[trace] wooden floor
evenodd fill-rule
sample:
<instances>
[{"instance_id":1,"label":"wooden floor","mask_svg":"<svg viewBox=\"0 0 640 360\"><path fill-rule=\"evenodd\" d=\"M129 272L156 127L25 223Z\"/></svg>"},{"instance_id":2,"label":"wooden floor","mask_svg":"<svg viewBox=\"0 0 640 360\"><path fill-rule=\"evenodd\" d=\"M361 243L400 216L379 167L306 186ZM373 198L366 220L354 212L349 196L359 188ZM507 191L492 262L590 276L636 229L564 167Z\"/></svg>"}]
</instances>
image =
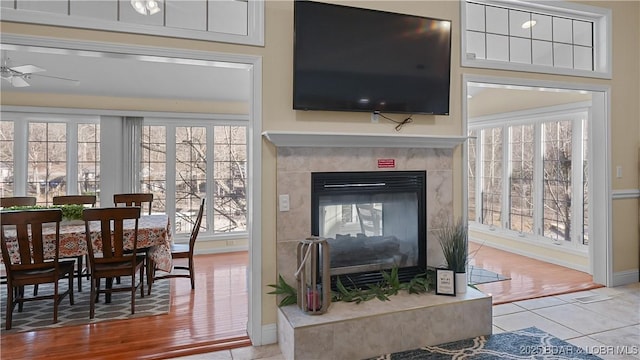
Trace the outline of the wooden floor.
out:
<instances>
[{"instance_id":1,"label":"wooden floor","mask_svg":"<svg viewBox=\"0 0 640 360\"><path fill-rule=\"evenodd\" d=\"M248 253L242 252L225 254L196 256L196 291L191 291L188 279L172 279L171 307L169 315L164 315L23 333L2 334L0 338L0 359L160 359L241 347L251 345L246 333L248 309L247 276ZM479 289L493 295L494 304L564 293L599 287L593 283L590 275L483 246L476 252L477 245L470 243L470 250L473 255L471 262L478 267L508 276L512 280L476 285Z\"/></svg>"},{"instance_id":2,"label":"wooden floor","mask_svg":"<svg viewBox=\"0 0 640 360\"><path fill-rule=\"evenodd\" d=\"M470 264L509 277L508 280L476 285L479 290L492 295L493 305L516 301L597 288L602 286L592 282L592 276L586 273L510 253L504 251L470 242L469 244Z\"/></svg>"},{"instance_id":3,"label":"wooden floor","mask_svg":"<svg viewBox=\"0 0 640 360\"><path fill-rule=\"evenodd\" d=\"M196 279L196 290L191 292L189 280L180 278L167 280L172 282L170 313L164 315L75 326L24 333L2 334L0 338L0 359L159 359L251 345L246 333L248 311L247 274L248 252L212 255L199 255L195 257Z\"/></svg>"}]
</instances>

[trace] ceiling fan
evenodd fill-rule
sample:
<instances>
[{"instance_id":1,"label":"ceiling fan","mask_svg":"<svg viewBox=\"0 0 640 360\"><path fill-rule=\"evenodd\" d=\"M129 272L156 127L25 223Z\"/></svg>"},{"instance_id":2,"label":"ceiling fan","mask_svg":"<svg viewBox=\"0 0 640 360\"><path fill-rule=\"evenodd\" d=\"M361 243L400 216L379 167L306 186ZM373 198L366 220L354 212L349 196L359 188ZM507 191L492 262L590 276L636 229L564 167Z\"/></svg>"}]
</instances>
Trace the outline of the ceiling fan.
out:
<instances>
[{"instance_id":1,"label":"ceiling fan","mask_svg":"<svg viewBox=\"0 0 640 360\"><path fill-rule=\"evenodd\" d=\"M0 70L0 75L3 80L7 80L13 87L26 87L30 86L29 81L33 76L42 77L72 82L76 85L79 85L79 80L61 77L39 74L41 72L47 71L34 65L24 65L13 67L9 67L9 59L5 59L2 64Z\"/></svg>"}]
</instances>

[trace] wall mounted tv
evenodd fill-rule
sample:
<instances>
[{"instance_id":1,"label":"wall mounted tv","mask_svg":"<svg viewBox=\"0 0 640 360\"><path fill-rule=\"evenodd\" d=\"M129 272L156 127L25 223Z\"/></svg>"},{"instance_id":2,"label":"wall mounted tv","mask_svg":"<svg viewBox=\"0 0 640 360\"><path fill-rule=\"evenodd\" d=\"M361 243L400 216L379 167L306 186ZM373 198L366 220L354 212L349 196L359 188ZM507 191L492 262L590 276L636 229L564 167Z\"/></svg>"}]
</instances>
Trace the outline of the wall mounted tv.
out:
<instances>
[{"instance_id":1,"label":"wall mounted tv","mask_svg":"<svg viewBox=\"0 0 640 360\"><path fill-rule=\"evenodd\" d=\"M293 108L299 110L326 110L449 115L449 106L451 46L450 21L346 6L306 1L294 1L294 73Z\"/></svg>"}]
</instances>

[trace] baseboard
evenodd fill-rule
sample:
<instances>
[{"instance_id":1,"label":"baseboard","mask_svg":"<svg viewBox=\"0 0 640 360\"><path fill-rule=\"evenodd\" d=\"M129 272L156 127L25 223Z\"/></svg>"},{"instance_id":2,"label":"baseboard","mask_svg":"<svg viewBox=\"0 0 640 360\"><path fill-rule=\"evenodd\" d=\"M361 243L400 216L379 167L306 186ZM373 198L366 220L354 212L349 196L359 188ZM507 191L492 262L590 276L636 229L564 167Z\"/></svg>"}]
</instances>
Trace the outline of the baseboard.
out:
<instances>
[{"instance_id":1,"label":"baseboard","mask_svg":"<svg viewBox=\"0 0 640 360\"><path fill-rule=\"evenodd\" d=\"M620 286L639 282L640 269L634 269L630 270L619 272L614 273L613 278L613 286Z\"/></svg>"},{"instance_id":2,"label":"baseboard","mask_svg":"<svg viewBox=\"0 0 640 360\"><path fill-rule=\"evenodd\" d=\"M276 322L271 324L263 325L262 328L262 345L274 344L278 342L277 331L277 326Z\"/></svg>"}]
</instances>

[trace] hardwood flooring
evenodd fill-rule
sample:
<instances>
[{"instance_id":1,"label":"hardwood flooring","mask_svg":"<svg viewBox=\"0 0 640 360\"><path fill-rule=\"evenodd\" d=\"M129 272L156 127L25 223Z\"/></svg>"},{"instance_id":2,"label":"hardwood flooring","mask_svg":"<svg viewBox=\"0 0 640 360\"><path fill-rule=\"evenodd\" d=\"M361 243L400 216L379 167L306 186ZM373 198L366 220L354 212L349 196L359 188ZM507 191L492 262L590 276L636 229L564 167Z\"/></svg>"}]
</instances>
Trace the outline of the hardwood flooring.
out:
<instances>
[{"instance_id":1,"label":"hardwood flooring","mask_svg":"<svg viewBox=\"0 0 640 360\"><path fill-rule=\"evenodd\" d=\"M248 310L247 276L248 252L195 256L196 280L196 289L191 291L189 280L180 278L158 281L172 281L170 314L107 322L22 333L0 335L0 358L7 359L160 359L251 345L246 333Z\"/></svg>"},{"instance_id":2,"label":"hardwood flooring","mask_svg":"<svg viewBox=\"0 0 640 360\"><path fill-rule=\"evenodd\" d=\"M494 305L516 301L597 288L603 286L592 282L593 278L589 274L560 266L536 260L504 251L470 242L469 245L470 263L475 266L507 276L510 280L475 285L479 290L492 295Z\"/></svg>"},{"instance_id":3,"label":"hardwood flooring","mask_svg":"<svg viewBox=\"0 0 640 360\"><path fill-rule=\"evenodd\" d=\"M5 359L161 359L242 347L251 345L246 333L248 310L247 276L248 252L233 253L196 256L196 291L191 291L188 279L177 279L163 280L172 282L171 309L169 314L156 316L15 334L0 334L0 358ZM495 304L601 287L593 283L591 275L484 246L476 252L477 244L470 243L470 251L475 252L471 261L476 266L508 276L512 280L476 285L480 290L492 294Z\"/></svg>"}]
</instances>

